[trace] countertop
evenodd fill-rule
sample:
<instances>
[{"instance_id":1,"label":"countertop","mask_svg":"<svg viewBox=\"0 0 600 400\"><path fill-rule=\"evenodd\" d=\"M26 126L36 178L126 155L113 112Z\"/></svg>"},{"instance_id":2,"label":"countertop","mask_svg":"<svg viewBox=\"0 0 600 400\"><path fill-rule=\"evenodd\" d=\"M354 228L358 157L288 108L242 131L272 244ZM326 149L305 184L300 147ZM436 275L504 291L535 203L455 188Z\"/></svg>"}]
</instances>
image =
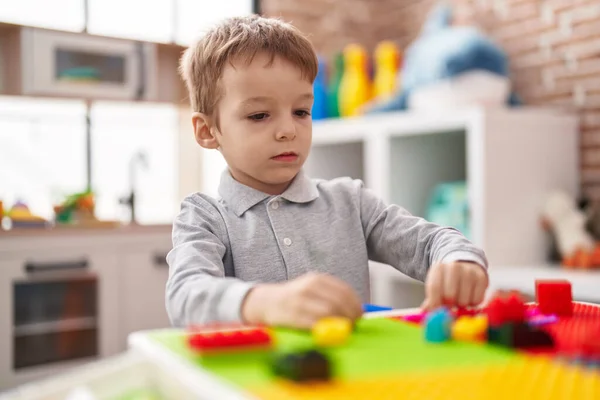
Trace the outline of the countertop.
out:
<instances>
[{"instance_id":1,"label":"countertop","mask_svg":"<svg viewBox=\"0 0 600 400\"><path fill-rule=\"evenodd\" d=\"M172 225L168 224L149 225L127 224L114 226L60 226L45 228L17 228L9 230L4 230L0 229L0 240L9 238L28 237L50 237L92 235L117 235L140 234L170 233L172 230Z\"/></svg>"}]
</instances>

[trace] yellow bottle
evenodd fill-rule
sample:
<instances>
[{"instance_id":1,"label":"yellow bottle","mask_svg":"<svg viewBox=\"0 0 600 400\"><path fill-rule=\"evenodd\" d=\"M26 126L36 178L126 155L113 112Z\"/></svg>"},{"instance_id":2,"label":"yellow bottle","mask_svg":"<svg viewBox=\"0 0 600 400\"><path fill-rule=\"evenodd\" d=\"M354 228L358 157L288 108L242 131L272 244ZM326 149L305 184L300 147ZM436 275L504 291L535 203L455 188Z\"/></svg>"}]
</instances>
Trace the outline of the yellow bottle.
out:
<instances>
[{"instance_id":1,"label":"yellow bottle","mask_svg":"<svg viewBox=\"0 0 600 400\"><path fill-rule=\"evenodd\" d=\"M390 41L384 41L379 43L375 50L375 54L376 72L374 80L374 96L378 99L384 99L390 97L394 93L396 89L399 58L399 52L395 44Z\"/></svg>"},{"instance_id":2,"label":"yellow bottle","mask_svg":"<svg viewBox=\"0 0 600 400\"><path fill-rule=\"evenodd\" d=\"M344 50L344 71L340 85L339 92L339 103L340 115L344 117L358 115L360 109L371 97L371 83L367 71L367 54L365 50L362 46L355 44L349 44Z\"/></svg>"}]
</instances>

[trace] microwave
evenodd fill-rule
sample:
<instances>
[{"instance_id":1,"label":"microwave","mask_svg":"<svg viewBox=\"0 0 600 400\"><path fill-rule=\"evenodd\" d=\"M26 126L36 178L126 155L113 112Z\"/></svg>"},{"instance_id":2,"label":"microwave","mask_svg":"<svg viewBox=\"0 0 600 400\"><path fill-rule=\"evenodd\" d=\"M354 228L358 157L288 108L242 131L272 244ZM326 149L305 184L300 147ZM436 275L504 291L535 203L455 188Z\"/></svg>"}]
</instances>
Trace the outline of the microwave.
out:
<instances>
[{"instance_id":1,"label":"microwave","mask_svg":"<svg viewBox=\"0 0 600 400\"><path fill-rule=\"evenodd\" d=\"M156 45L151 43L74 33L55 31L37 28L23 27L20 35L21 69L21 92L25 95L62 96L95 99L136 100L155 100L157 96L157 54Z\"/></svg>"}]
</instances>

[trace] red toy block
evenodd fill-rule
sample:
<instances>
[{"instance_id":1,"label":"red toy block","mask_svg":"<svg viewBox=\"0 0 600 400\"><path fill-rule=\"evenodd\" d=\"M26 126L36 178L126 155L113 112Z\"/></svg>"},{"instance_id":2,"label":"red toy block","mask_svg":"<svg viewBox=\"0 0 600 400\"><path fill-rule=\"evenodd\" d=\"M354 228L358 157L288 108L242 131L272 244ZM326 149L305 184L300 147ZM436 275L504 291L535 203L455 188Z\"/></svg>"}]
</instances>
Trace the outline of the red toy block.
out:
<instances>
[{"instance_id":1,"label":"red toy block","mask_svg":"<svg viewBox=\"0 0 600 400\"><path fill-rule=\"evenodd\" d=\"M454 318L457 319L463 316L475 316L481 313L481 311L477 309L472 309L464 307L459 307L454 310L451 311L453 315Z\"/></svg>"},{"instance_id":2,"label":"red toy block","mask_svg":"<svg viewBox=\"0 0 600 400\"><path fill-rule=\"evenodd\" d=\"M540 312L544 314L555 314L559 316L571 316L573 312L572 290L570 281L565 280L536 280L536 299Z\"/></svg>"},{"instance_id":3,"label":"red toy block","mask_svg":"<svg viewBox=\"0 0 600 400\"><path fill-rule=\"evenodd\" d=\"M487 314L489 326L498 327L506 323L517 323L524 322L526 318L527 305L517 292L511 292L506 295L496 295L488 304L485 309L485 313Z\"/></svg>"},{"instance_id":4,"label":"red toy block","mask_svg":"<svg viewBox=\"0 0 600 400\"><path fill-rule=\"evenodd\" d=\"M271 347L272 341L270 334L264 329L258 328L256 329L251 329L231 331L199 333L193 333L188 338L188 343L191 348L202 353L213 353L233 351L251 350L267 348Z\"/></svg>"}]
</instances>

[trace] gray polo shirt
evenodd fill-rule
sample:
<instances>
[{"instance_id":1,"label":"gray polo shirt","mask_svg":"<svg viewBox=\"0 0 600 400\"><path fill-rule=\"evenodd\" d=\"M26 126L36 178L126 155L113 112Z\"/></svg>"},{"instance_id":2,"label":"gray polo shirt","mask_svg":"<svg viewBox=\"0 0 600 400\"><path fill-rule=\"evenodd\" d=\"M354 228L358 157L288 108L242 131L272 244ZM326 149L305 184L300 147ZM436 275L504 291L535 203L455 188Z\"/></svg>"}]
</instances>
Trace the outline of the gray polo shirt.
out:
<instances>
[{"instance_id":1,"label":"gray polo shirt","mask_svg":"<svg viewBox=\"0 0 600 400\"><path fill-rule=\"evenodd\" d=\"M301 171L282 195L269 195L240 184L226 170L221 176L218 200L197 192L185 198L173 226L173 248L166 257L170 268L166 291L166 307L173 325L182 326L212 322L239 322L242 301L250 288L258 282L280 282L296 278L309 271L327 272L343 280L356 290L364 302L370 301L368 259L388 264L409 276L423 281L430 265L442 261L474 261L487 268L487 260L483 251L473 245L456 230L435 225L412 215L398 205L387 205L358 180L340 178L329 181L310 179Z\"/></svg>"}]
</instances>

